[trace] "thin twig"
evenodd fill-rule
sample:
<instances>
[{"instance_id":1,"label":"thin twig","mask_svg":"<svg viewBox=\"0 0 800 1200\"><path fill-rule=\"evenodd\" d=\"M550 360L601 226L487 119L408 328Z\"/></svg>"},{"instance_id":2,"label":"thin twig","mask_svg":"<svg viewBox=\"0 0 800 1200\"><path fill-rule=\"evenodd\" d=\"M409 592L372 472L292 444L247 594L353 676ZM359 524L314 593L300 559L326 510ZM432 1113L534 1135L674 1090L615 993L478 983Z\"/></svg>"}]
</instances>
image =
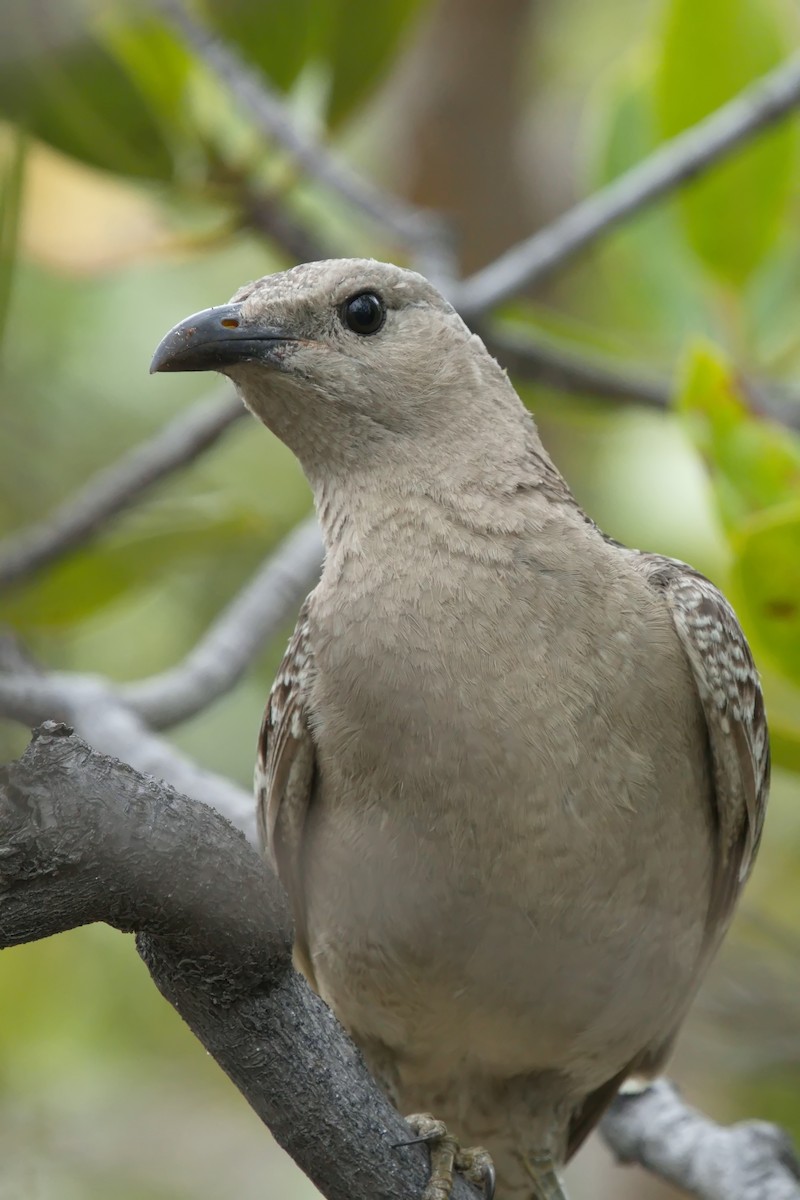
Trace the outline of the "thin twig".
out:
<instances>
[{"instance_id":1,"label":"thin twig","mask_svg":"<svg viewBox=\"0 0 800 1200\"><path fill-rule=\"evenodd\" d=\"M228 692L251 665L261 649L294 614L303 598L319 576L323 550L317 520L312 517L302 523L269 555L248 585L242 589L180 664L163 673L119 688L120 697L153 728L169 727L207 708L214 700Z\"/></svg>"},{"instance_id":2,"label":"thin twig","mask_svg":"<svg viewBox=\"0 0 800 1200\"><path fill-rule=\"evenodd\" d=\"M564 349L535 338L493 326L480 332L490 351L509 372L518 379L544 385L563 392L594 397L661 410L668 409L674 396L675 384L667 377L644 372L641 368L616 365L613 361ZM795 430L800 430L800 398L795 390L784 384L760 382L741 376L737 379L745 400L753 413Z\"/></svg>"},{"instance_id":3,"label":"thin twig","mask_svg":"<svg viewBox=\"0 0 800 1200\"><path fill-rule=\"evenodd\" d=\"M442 215L413 206L359 174L327 147L300 127L284 101L263 75L250 66L232 47L197 21L179 0L154 0L156 8L179 32L198 57L223 83L228 91L265 137L281 146L307 175L340 196L365 215L390 239L410 249L430 278L448 281L453 275L449 235Z\"/></svg>"},{"instance_id":4,"label":"thin twig","mask_svg":"<svg viewBox=\"0 0 800 1200\"><path fill-rule=\"evenodd\" d=\"M525 241L515 245L483 269L472 275L455 289L450 298L465 318L475 318L505 299L542 280L619 223L710 168L767 127L786 117L800 102L800 58L795 57L768 74L705 119L657 149L653 154Z\"/></svg>"},{"instance_id":5,"label":"thin twig","mask_svg":"<svg viewBox=\"0 0 800 1200\"><path fill-rule=\"evenodd\" d=\"M193 462L235 422L247 413L239 398L227 392L200 402L175 418L150 438L135 447L99 473L82 489L67 499L61 507L40 522L8 537L0 545L0 588L21 580L91 539L116 515L129 507L158 482Z\"/></svg>"},{"instance_id":6,"label":"thin twig","mask_svg":"<svg viewBox=\"0 0 800 1200\"><path fill-rule=\"evenodd\" d=\"M513 376L570 393L594 396L663 410L669 406L672 392L670 381L666 378L646 374L636 368L627 369L555 347L543 341L495 328L481 330L481 335L488 349Z\"/></svg>"}]
</instances>

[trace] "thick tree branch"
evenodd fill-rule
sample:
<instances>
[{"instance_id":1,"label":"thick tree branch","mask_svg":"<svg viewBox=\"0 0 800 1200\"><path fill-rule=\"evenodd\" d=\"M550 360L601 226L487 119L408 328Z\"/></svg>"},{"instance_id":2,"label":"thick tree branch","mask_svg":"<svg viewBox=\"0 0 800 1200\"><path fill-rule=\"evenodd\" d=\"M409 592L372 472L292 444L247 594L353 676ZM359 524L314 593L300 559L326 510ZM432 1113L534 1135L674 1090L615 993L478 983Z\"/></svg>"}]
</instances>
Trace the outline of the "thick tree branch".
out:
<instances>
[{"instance_id":1,"label":"thick tree branch","mask_svg":"<svg viewBox=\"0 0 800 1200\"><path fill-rule=\"evenodd\" d=\"M217 813L91 750L66 727L50 724L42 729L22 759L0 772L0 944L10 946L98 920L138 934L139 948L157 984L284 1147L330 1200L403 1200L420 1194L426 1177L426 1153L420 1145L394 1149L396 1143L409 1140L409 1130L378 1089L332 1014L291 968L289 923L279 886L247 842ZM467 1200L475 1194L459 1180L453 1200Z\"/></svg>"},{"instance_id":2,"label":"thick tree branch","mask_svg":"<svg viewBox=\"0 0 800 1200\"><path fill-rule=\"evenodd\" d=\"M218 813L94 751L64 726L51 723L39 730L23 758L0 771L0 947L33 940L97 920L138 935L138 945L156 983L276 1137L321 1190L334 1200L365 1196L381 1200L403 1200L420 1194L426 1175L426 1153L418 1146L394 1148L408 1137L408 1129L371 1080L359 1056L327 1008L291 969L289 922L280 886L245 840ZM798 1200L797 1165L786 1136L760 1122L722 1129L682 1104L670 1085L660 1082L639 1095L620 1097L603 1124L604 1135L620 1159L641 1164L705 1200ZM475 1194L459 1178L453 1200L466 1200Z\"/></svg>"},{"instance_id":3,"label":"thick tree branch","mask_svg":"<svg viewBox=\"0 0 800 1200\"><path fill-rule=\"evenodd\" d=\"M175 418L150 438L135 447L98 474L82 489L67 499L61 507L40 522L8 537L0 545L0 588L21 580L91 539L116 515L129 507L158 482L191 463L220 438L231 425L247 413L236 395L227 392L200 402Z\"/></svg>"},{"instance_id":4,"label":"thick tree branch","mask_svg":"<svg viewBox=\"0 0 800 1200\"><path fill-rule=\"evenodd\" d=\"M378 229L393 242L410 250L428 275L443 282L453 275L448 233L442 215L418 208L385 191L355 171L342 159L300 127L284 101L263 75L247 64L235 50L195 20L180 0L152 0L167 22L174 26L198 57L218 78L265 138L280 145L307 175L340 196L371 220Z\"/></svg>"},{"instance_id":5,"label":"thick tree branch","mask_svg":"<svg viewBox=\"0 0 800 1200\"><path fill-rule=\"evenodd\" d=\"M243 588L179 665L154 677L121 687L119 695L153 728L167 728L209 707L214 700L228 692L249 668L260 650L293 615L319 575L322 559L322 543L316 519L312 517L300 524L264 562L248 585Z\"/></svg>"},{"instance_id":6,"label":"thick tree branch","mask_svg":"<svg viewBox=\"0 0 800 1200\"><path fill-rule=\"evenodd\" d=\"M692 179L697 177L768 127L785 118L800 102L800 60L795 56L702 121L660 147L644 161L580 203L551 224L505 252L493 262L458 285L451 298L465 318L475 318L511 296L541 281L615 226Z\"/></svg>"}]
</instances>

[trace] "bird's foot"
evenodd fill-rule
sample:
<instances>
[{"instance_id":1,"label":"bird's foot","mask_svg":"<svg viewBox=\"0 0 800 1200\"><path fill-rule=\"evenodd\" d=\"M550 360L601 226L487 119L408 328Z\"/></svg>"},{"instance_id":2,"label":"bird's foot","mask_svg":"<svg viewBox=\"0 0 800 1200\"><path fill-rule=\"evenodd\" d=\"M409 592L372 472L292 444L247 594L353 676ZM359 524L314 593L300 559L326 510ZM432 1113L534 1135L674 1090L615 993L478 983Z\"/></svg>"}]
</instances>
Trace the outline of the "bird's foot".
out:
<instances>
[{"instance_id":1,"label":"bird's foot","mask_svg":"<svg viewBox=\"0 0 800 1200\"><path fill-rule=\"evenodd\" d=\"M559 1175L552 1155L546 1152L523 1155L523 1163L534 1184L533 1200L569 1200Z\"/></svg>"},{"instance_id":2,"label":"bird's foot","mask_svg":"<svg viewBox=\"0 0 800 1200\"><path fill-rule=\"evenodd\" d=\"M486 1200L493 1200L495 1188L495 1172L491 1157L482 1147L463 1149L449 1132L445 1124L427 1113L409 1115L406 1120L416 1135L414 1141L425 1141L429 1146L431 1165L431 1175L421 1200L449 1200L453 1184L453 1173L456 1169L470 1182L481 1189Z\"/></svg>"}]
</instances>

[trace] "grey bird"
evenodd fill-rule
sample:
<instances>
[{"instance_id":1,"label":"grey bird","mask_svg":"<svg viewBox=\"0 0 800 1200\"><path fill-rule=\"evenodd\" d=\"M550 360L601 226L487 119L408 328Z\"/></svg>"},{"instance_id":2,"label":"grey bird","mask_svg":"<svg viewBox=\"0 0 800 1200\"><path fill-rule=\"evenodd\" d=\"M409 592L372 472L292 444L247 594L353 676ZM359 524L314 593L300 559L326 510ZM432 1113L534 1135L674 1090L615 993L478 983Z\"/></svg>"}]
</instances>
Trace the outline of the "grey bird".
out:
<instances>
[{"instance_id":1,"label":"grey bird","mask_svg":"<svg viewBox=\"0 0 800 1200\"><path fill-rule=\"evenodd\" d=\"M170 331L155 353L153 371L220 370L234 381L249 409L296 454L312 487L327 552L320 581L305 602L266 708L255 778L263 841L291 900L296 926L295 963L353 1036L379 1082L404 1112L430 1112L464 1142L481 1143L495 1160L500 1197L562 1197L559 1173L627 1078L658 1073L726 927L758 846L768 788L769 748L761 691L750 652L732 608L709 581L682 562L626 548L603 534L578 506L503 370L435 288L418 274L372 260L334 260L303 265L247 285L229 303L193 315ZM437 1121L416 1116L413 1128L434 1139L429 1197L445 1196L453 1161L479 1175L486 1158L461 1152Z\"/></svg>"}]
</instances>

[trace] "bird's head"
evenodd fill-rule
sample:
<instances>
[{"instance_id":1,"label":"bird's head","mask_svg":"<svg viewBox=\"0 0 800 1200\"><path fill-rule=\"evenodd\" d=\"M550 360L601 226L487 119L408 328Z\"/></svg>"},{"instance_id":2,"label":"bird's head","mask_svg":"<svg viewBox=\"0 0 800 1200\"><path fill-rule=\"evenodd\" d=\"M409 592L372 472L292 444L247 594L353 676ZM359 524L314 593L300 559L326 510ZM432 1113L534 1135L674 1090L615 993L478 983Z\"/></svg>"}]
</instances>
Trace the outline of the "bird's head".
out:
<instances>
[{"instance_id":1,"label":"bird's head","mask_svg":"<svg viewBox=\"0 0 800 1200\"><path fill-rule=\"evenodd\" d=\"M441 461L442 445L451 453L467 432L478 447L486 440L477 411L485 407L497 416L498 394L508 391L511 411L521 407L499 367L449 304L427 280L415 273L370 259L314 261L241 287L230 303L196 313L174 327L158 345L150 370L156 372L215 370L231 377L248 407L296 453L313 483L319 475L386 465L387 460L406 467L412 462L422 469L429 449L431 462Z\"/></svg>"}]
</instances>

